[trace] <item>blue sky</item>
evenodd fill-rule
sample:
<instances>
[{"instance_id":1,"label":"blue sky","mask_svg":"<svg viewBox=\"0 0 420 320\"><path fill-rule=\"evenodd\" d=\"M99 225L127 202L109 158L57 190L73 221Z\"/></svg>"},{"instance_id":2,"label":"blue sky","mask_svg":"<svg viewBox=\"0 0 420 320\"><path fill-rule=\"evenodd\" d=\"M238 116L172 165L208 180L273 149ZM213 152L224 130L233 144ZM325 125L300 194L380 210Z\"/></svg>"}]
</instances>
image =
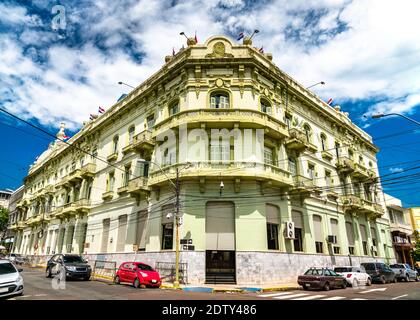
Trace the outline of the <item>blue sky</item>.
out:
<instances>
[{"instance_id":1,"label":"blue sky","mask_svg":"<svg viewBox=\"0 0 420 320\"><path fill-rule=\"evenodd\" d=\"M0 2L0 106L55 134L61 121L66 122L67 134L72 134L101 106L106 108L112 105L126 89L118 85L119 80L136 86L161 67L165 56L182 47L185 39L178 34L183 31L192 36L197 31L199 43L216 34L223 34L235 38L239 32L251 33L256 27L261 31L254 37L254 45L272 53L275 64L305 86L323 80L327 85L314 87L313 91L325 100L334 99L333 105L340 105L342 110L348 112L354 122L373 136L375 142L381 149L378 155L380 171L384 176L386 192L402 199L405 206L420 206L420 181L415 174L420 172L415 166L420 166L420 133L417 126L401 118L389 118L374 120L362 116L380 112L398 112L420 121L420 30L417 16L420 8L420 4L417 0L383 1L344 0L270 1L216 0L198 1L113 1L109 0L55 1L6 1ZM1 152L0 163L0 188L18 188L29 166L51 141L51 138L0 113ZM52 30L53 7L59 3L65 10L65 29Z\"/></svg>"}]
</instances>

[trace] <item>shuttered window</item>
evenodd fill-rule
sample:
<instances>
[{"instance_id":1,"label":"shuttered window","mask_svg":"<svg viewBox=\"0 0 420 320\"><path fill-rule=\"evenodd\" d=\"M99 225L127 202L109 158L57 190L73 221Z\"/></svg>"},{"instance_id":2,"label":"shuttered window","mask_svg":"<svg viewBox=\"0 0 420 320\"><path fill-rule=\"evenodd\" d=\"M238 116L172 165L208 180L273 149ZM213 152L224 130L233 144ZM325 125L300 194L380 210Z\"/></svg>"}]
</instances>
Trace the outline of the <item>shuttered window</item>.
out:
<instances>
[{"instance_id":1,"label":"shuttered window","mask_svg":"<svg viewBox=\"0 0 420 320\"><path fill-rule=\"evenodd\" d=\"M338 221L337 219L332 219L330 220L331 222L331 231L332 235L336 236L338 239L339 234Z\"/></svg>"},{"instance_id":2,"label":"shuttered window","mask_svg":"<svg viewBox=\"0 0 420 320\"><path fill-rule=\"evenodd\" d=\"M205 225L206 231L206 250L235 250L235 222L234 205L230 202L209 202L206 206L206 221Z\"/></svg>"},{"instance_id":3,"label":"shuttered window","mask_svg":"<svg viewBox=\"0 0 420 320\"><path fill-rule=\"evenodd\" d=\"M346 222L346 230L348 242L349 246L354 246L355 244L354 235L353 226L351 222Z\"/></svg>"},{"instance_id":4,"label":"shuttered window","mask_svg":"<svg viewBox=\"0 0 420 320\"><path fill-rule=\"evenodd\" d=\"M314 237L315 241L319 242L323 242L322 224L322 219L320 216L316 215L313 216L314 233Z\"/></svg>"},{"instance_id":5,"label":"shuttered window","mask_svg":"<svg viewBox=\"0 0 420 320\"><path fill-rule=\"evenodd\" d=\"M144 249L146 244L146 240L147 220L147 210L142 210L137 213L137 227L136 238L136 242L139 246L139 249Z\"/></svg>"},{"instance_id":6,"label":"shuttered window","mask_svg":"<svg viewBox=\"0 0 420 320\"><path fill-rule=\"evenodd\" d=\"M362 241L367 241L367 236L366 229L365 225L362 225L361 223L360 228L360 229Z\"/></svg>"},{"instance_id":7,"label":"shuttered window","mask_svg":"<svg viewBox=\"0 0 420 320\"><path fill-rule=\"evenodd\" d=\"M124 251L125 241L126 241L127 225L127 215L123 215L119 217L118 226L117 245L116 250L117 252L121 252Z\"/></svg>"},{"instance_id":8,"label":"shuttered window","mask_svg":"<svg viewBox=\"0 0 420 320\"><path fill-rule=\"evenodd\" d=\"M295 238L293 242L294 244L294 251L297 252L302 252L303 250L303 223L302 212L292 210L292 221L294 222L295 230Z\"/></svg>"},{"instance_id":9,"label":"shuttered window","mask_svg":"<svg viewBox=\"0 0 420 320\"><path fill-rule=\"evenodd\" d=\"M277 224L278 225L280 224L279 213L279 209L277 206L269 204L266 204L266 217L267 223Z\"/></svg>"},{"instance_id":10,"label":"shuttered window","mask_svg":"<svg viewBox=\"0 0 420 320\"><path fill-rule=\"evenodd\" d=\"M270 204L266 204L266 209L267 231L267 245L268 249L277 250L279 249L278 234L278 230L280 222L279 215L279 208L276 206Z\"/></svg>"},{"instance_id":11,"label":"shuttered window","mask_svg":"<svg viewBox=\"0 0 420 320\"><path fill-rule=\"evenodd\" d=\"M298 228L303 229L303 222L302 213L298 211L294 211L293 209L292 214L292 221L294 222L295 228Z\"/></svg>"}]
</instances>

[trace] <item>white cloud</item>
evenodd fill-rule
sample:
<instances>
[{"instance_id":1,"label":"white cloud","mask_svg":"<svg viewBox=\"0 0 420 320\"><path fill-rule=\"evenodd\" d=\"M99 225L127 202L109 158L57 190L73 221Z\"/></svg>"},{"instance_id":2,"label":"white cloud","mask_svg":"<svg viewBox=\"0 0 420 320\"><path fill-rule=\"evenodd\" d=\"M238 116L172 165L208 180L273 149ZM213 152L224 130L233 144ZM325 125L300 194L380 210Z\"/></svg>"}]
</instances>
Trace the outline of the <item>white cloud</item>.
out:
<instances>
[{"instance_id":1,"label":"white cloud","mask_svg":"<svg viewBox=\"0 0 420 320\"><path fill-rule=\"evenodd\" d=\"M395 167L396 168L391 168L388 170L392 173L399 173L404 172L404 169L403 168Z\"/></svg>"},{"instance_id":2,"label":"white cloud","mask_svg":"<svg viewBox=\"0 0 420 320\"><path fill-rule=\"evenodd\" d=\"M345 99L367 99L380 96L383 102L372 106L369 112L412 112L414 107L420 103L420 40L420 29L415 24L420 7L420 2L405 0L397 2L374 0L369 1L357 0L290 1L280 0L269 3L257 3L252 11L240 0L180 2L171 8L167 1L128 1L123 4L113 1L99 0L89 4L89 10L79 7L67 10L69 35L77 25L81 28L81 37L87 42L77 48L65 46L56 34L34 28L27 28L19 35L10 34L0 39L0 86L14 87L13 102L5 103L9 109L27 117L32 115L45 124L56 125L63 119L67 120L69 127L75 128L101 105L109 108L126 89L115 84L119 81L137 85L159 69L164 61L164 56L181 47L185 39L178 34L183 30L191 37L196 29L200 43L215 34L250 32L257 27L261 31L254 39L254 45L273 53L275 63L302 84L307 85L323 80L327 85L314 87L314 91L324 98ZM29 15L26 8L0 4L0 12L7 23L32 26L40 22L38 17ZM305 29L305 15L311 10L323 13L318 24ZM123 48L127 43L143 57L140 65ZM300 36L301 40L289 38L284 34L286 28ZM39 64L34 58L44 50L46 60ZM340 22L348 27L340 33L334 34ZM107 48L107 52L97 49L98 41ZM316 46L312 40L323 41ZM38 48L36 44L41 44L46 47Z\"/></svg>"}]
</instances>

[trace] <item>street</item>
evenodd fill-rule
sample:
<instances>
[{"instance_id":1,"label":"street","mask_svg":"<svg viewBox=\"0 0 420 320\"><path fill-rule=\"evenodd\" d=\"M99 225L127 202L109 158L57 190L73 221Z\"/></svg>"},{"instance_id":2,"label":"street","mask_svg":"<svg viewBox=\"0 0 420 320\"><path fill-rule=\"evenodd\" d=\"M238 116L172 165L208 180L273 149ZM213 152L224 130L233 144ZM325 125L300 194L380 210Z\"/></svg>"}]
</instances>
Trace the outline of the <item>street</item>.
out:
<instances>
[{"instance_id":1,"label":"street","mask_svg":"<svg viewBox=\"0 0 420 320\"><path fill-rule=\"evenodd\" d=\"M9 300L281 300L402 300L420 300L420 282L402 282L383 285L375 284L369 287L338 289L327 291L307 291L299 290L276 292L268 292L258 293L254 292L240 293L228 293L224 292L218 293L191 292L169 289L136 289L129 285L117 285L105 282L97 281L89 281L69 280L65 282L65 288L57 288L52 279L45 278L43 270L32 268L24 268L22 274L25 284L24 295L16 297L9 298Z\"/></svg>"}]
</instances>

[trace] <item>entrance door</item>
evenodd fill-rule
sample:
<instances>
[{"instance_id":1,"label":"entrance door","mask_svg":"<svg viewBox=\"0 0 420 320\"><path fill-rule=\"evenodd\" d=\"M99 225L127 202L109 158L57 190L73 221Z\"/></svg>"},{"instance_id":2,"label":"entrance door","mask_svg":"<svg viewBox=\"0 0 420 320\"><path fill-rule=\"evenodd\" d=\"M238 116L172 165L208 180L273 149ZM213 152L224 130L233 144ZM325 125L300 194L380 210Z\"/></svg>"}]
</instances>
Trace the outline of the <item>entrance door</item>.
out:
<instances>
[{"instance_id":1,"label":"entrance door","mask_svg":"<svg viewBox=\"0 0 420 320\"><path fill-rule=\"evenodd\" d=\"M206 283L236 283L235 248L235 221L234 204L231 202L209 202L206 206Z\"/></svg>"}]
</instances>

